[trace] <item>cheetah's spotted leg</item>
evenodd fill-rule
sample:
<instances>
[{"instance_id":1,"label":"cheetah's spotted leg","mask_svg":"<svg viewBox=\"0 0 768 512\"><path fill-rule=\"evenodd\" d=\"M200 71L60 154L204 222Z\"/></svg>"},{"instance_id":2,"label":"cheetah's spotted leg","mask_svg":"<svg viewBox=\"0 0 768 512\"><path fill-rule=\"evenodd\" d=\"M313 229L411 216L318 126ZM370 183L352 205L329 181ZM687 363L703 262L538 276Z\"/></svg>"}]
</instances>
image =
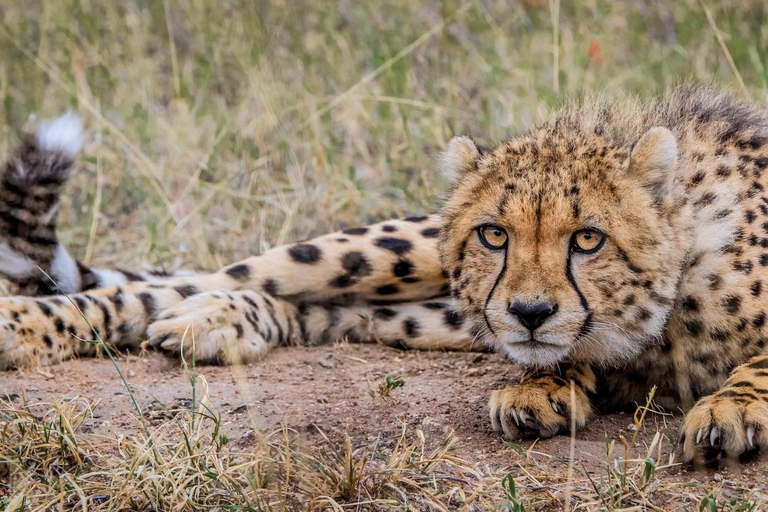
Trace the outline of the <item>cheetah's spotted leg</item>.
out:
<instances>
[{"instance_id":1,"label":"cheetah's spotted leg","mask_svg":"<svg viewBox=\"0 0 768 512\"><path fill-rule=\"evenodd\" d=\"M250 291L236 291L232 292L216 291L192 296L165 311L149 326L147 333L150 345L173 354L180 354L188 360L194 356L196 361L230 365L245 364L258 360L277 344L298 344L300 335L297 307L288 302L273 298L267 294Z\"/></svg>"},{"instance_id":2,"label":"cheetah's spotted leg","mask_svg":"<svg viewBox=\"0 0 768 512\"><path fill-rule=\"evenodd\" d=\"M193 352L197 361L230 364L248 363L260 359L272 348L278 345L318 345L331 343L343 339L353 342L379 342L386 345L420 349L468 350L482 348L481 343L473 343L474 338L461 313L451 299L443 299L378 307L365 305L342 307L324 304L301 304L297 306L265 294L252 291L221 292L217 291L193 296L165 311L148 329L150 344L161 349L190 358Z\"/></svg>"},{"instance_id":3,"label":"cheetah's spotted leg","mask_svg":"<svg viewBox=\"0 0 768 512\"><path fill-rule=\"evenodd\" d=\"M382 301L398 302L431 299L447 292L447 281L440 265L437 244L440 220L436 216L391 221L319 237L310 241L275 248L209 274L186 277L173 277L154 283L134 281L117 287L101 288L70 296L77 306L62 297L0 300L0 321L7 322L0 327L0 370L38 364L54 364L77 355L92 355L95 351L94 345L83 343L81 339L93 339L92 326L105 343L117 346L136 347L143 341L148 326L162 313L191 296L214 291L256 291L285 301L300 300L315 303Z\"/></svg>"},{"instance_id":4,"label":"cheetah's spotted leg","mask_svg":"<svg viewBox=\"0 0 768 512\"><path fill-rule=\"evenodd\" d=\"M768 448L768 356L757 356L735 369L719 391L699 400L687 414L683 427L684 443L683 448L685 461L689 462L701 458L706 459L721 453L732 457L761 448Z\"/></svg>"},{"instance_id":5,"label":"cheetah's spotted leg","mask_svg":"<svg viewBox=\"0 0 768 512\"><path fill-rule=\"evenodd\" d=\"M592 411L587 393L596 391L596 382L594 374L588 366L574 366L561 370L529 370L523 376L520 383L503 389L494 391L489 402L490 415L492 426L495 431L501 431L512 440L522 436L550 437L570 429L571 419L575 419L577 427L583 427L591 415ZM571 400L570 381L574 383L575 401Z\"/></svg>"}]
</instances>

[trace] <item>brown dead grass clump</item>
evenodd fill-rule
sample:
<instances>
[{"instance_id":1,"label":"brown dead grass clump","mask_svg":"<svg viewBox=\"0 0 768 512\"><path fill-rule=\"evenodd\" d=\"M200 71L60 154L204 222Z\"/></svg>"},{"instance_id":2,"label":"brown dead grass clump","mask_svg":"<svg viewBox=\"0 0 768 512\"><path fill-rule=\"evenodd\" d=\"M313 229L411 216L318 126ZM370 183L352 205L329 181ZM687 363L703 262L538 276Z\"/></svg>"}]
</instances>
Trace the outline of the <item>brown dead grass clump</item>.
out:
<instances>
[{"instance_id":1,"label":"brown dead grass clump","mask_svg":"<svg viewBox=\"0 0 768 512\"><path fill-rule=\"evenodd\" d=\"M313 444L286 426L271 432L252 431L235 443L221 433L221 417L208 397L205 379L195 377L190 408L167 411L166 419L151 426L140 415L135 415L136 433L111 438L99 434L92 422L96 405L79 398L51 403L30 404L15 396L0 401L0 504L4 511L81 510L242 510L246 511L319 510L494 510L512 512L536 510L656 510L755 511L768 504L759 490L728 488L722 484L711 488L672 477L678 468L672 443L660 429L642 449L633 439L606 440L606 459L598 471L589 471L572 458L559 458L536 450L536 443L525 449L511 442L508 448L519 453L519 461L509 468L495 468L454 456L457 439L450 433L437 441L427 440L421 430L403 427L394 439L378 439L371 445L354 446L349 436L335 442L321 433ZM636 423L642 430L645 414L637 414Z\"/></svg>"},{"instance_id":2,"label":"brown dead grass clump","mask_svg":"<svg viewBox=\"0 0 768 512\"><path fill-rule=\"evenodd\" d=\"M0 502L5 510L195 510L205 508L220 510L388 510L393 509L444 510L486 508L504 498L500 476L477 468L451 454L455 439L450 434L431 447L420 430L409 432L404 429L393 445L353 446L349 437L337 444L328 439L315 446L302 446L295 432L285 428L268 433L254 432L246 443L232 443L220 431L221 418L204 395L194 410L176 411L172 418L151 429L138 419L139 433L112 439L103 438L86 425L93 414L93 405L81 399L15 407L8 401L0 401L0 481Z\"/></svg>"}]
</instances>

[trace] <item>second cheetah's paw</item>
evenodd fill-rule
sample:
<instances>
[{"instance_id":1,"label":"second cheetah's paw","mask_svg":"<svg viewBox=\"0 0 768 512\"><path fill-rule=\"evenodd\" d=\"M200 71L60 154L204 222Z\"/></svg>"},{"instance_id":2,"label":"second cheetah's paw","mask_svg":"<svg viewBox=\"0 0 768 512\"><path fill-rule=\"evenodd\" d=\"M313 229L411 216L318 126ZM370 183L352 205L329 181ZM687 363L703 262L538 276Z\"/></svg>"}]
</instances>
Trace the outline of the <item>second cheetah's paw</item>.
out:
<instances>
[{"instance_id":1,"label":"second cheetah's paw","mask_svg":"<svg viewBox=\"0 0 768 512\"><path fill-rule=\"evenodd\" d=\"M263 357L273 345L269 338L265 338L259 328L259 312L253 300L249 301L240 293L209 292L192 296L166 311L150 325L147 332L150 345L181 356L190 361L193 355L197 362L213 363L229 365L250 363Z\"/></svg>"},{"instance_id":2,"label":"second cheetah's paw","mask_svg":"<svg viewBox=\"0 0 768 512\"><path fill-rule=\"evenodd\" d=\"M580 387L576 387L576 399L573 408L571 403L570 388L568 384L563 385L562 378L540 377L529 382L525 382L493 392L489 402L491 424L495 431L502 431L507 438L514 439L522 436L547 438L570 429L571 415L575 417L577 427L582 427L591 414L591 407L587 395Z\"/></svg>"}]
</instances>

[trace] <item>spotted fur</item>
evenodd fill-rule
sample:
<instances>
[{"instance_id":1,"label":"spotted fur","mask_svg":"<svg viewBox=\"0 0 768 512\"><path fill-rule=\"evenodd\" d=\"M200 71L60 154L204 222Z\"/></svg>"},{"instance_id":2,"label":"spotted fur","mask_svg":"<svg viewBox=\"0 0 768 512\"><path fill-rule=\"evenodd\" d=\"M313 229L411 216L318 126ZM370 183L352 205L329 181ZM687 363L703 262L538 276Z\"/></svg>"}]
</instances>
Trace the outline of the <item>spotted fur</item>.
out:
<instances>
[{"instance_id":1,"label":"spotted fur","mask_svg":"<svg viewBox=\"0 0 768 512\"><path fill-rule=\"evenodd\" d=\"M678 89L655 101L591 99L566 107L543 123L482 154L466 136L450 142L441 163L453 184L439 214L360 227L277 248L209 274L170 277L155 283L125 278L115 285L62 297L0 299L0 366L7 368L51 363L96 352L98 346L80 341L97 335L110 345L136 347L146 340L163 350L204 361L232 364L257 360L278 344L325 344L341 338L415 348L471 349L479 341L529 368L522 380L490 395L491 425L509 435L552 435L586 423L595 410L631 407L645 399L652 385L657 387L656 399L661 405L689 410L684 429L686 459L713 452L736 455L768 444L767 320L768 265L768 114L764 109L706 89ZM574 243L581 238L598 241L588 251ZM482 238L486 227L496 243Z\"/></svg>"},{"instance_id":2,"label":"spotted fur","mask_svg":"<svg viewBox=\"0 0 768 512\"><path fill-rule=\"evenodd\" d=\"M692 409L685 426L685 458L691 460L707 443L732 456L764 444L768 418L762 413L767 397L753 390L765 388L755 373L742 366L750 357L768 353L764 287L768 282L768 115L763 109L708 90L677 90L658 100L643 103L632 99L590 100L565 108L541 125L481 155L469 138L455 139L444 161L455 185L442 211L441 262L451 277L451 292L485 336L485 341L513 359L549 374L549 379L518 384L492 395L491 422L508 434L533 425L540 435L551 435L567 428L571 412L581 424L594 408L623 408L643 401L652 386L657 386L657 400L670 408ZM570 368L585 376L594 372L596 385L576 385L576 411L556 413L546 402L570 393L562 374ZM554 312L533 331L523 323L518 313L519 305ZM506 246L492 251L479 237L478 227L486 224L507 235ZM586 230L606 240L594 253L586 254L573 244L577 234ZM740 374L745 384L736 392L717 392ZM747 411L740 416L722 411Z\"/></svg>"}]
</instances>

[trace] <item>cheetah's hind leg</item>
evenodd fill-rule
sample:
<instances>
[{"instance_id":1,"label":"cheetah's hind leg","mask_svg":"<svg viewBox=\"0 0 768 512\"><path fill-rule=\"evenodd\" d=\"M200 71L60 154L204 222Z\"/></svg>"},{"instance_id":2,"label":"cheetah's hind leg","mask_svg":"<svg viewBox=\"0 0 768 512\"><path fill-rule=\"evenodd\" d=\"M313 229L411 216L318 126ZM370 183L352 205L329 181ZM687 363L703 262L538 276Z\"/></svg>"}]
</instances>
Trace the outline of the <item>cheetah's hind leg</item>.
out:
<instances>
[{"instance_id":1,"label":"cheetah's hind leg","mask_svg":"<svg viewBox=\"0 0 768 512\"><path fill-rule=\"evenodd\" d=\"M215 291L195 295L166 310L148 328L149 345L190 359L194 353L195 361L225 364L244 364L258 360L277 345L322 345L345 339L352 342L377 342L390 346L428 350L483 350L484 346L476 337L453 301L446 298L385 306L337 306L329 304L294 304L257 291Z\"/></svg>"}]
</instances>

